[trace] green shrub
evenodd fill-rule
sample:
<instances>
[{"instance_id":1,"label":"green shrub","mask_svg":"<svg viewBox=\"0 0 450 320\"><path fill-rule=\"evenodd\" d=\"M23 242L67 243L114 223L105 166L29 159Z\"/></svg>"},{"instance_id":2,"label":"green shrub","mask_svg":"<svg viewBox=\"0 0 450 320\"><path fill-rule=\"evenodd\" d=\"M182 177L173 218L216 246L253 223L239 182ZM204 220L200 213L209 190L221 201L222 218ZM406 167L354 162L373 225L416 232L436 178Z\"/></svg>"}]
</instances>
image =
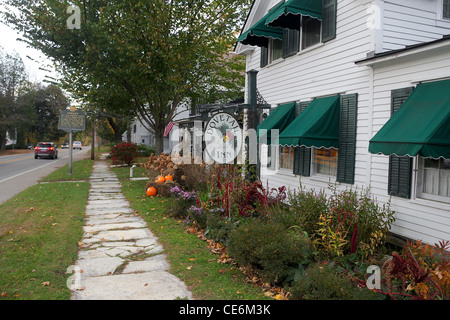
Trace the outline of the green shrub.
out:
<instances>
[{"instance_id":1,"label":"green shrub","mask_svg":"<svg viewBox=\"0 0 450 320\"><path fill-rule=\"evenodd\" d=\"M314 234L318 227L320 215L326 213L328 210L327 204L328 200L323 190L320 192L316 192L312 190L306 192L301 186L299 191L290 191L287 197L290 208L284 211L282 216L278 216L278 219L281 219L283 224L287 226L299 226L310 235Z\"/></svg>"},{"instance_id":2,"label":"green shrub","mask_svg":"<svg viewBox=\"0 0 450 320\"><path fill-rule=\"evenodd\" d=\"M226 217L217 213L211 213L207 215L206 228L204 235L208 238L227 246L229 241L230 235L235 231L239 224L241 220L234 220Z\"/></svg>"},{"instance_id":3,"label":"green shrub","mask_svg":"<svg viewBox=\"0 0 450 320\"><path fill-rule=\"evenodd\" d=\"M284 226L278 223L268 223L260 219L253 219L240 226L231 234L228 245L229 253L241 266L248 267L262 277L265 281L276 284L282 283L291 276L294 267L295 268L311 255L309 243L307 237L296 229L287 230Z\"/></svg>"},{"instance_id":4,"label":"green shrub","mask_svg":"<svg viewBox=\"0 0 450 320\"><path fill-rule=\"evenodd\" d=\"M138 147L139 156L142 157L151 157L149 156L153 153L154 155L156 152L156 151L155 147L151 147L144 144L140 144Z\"/></svg>"},{"instance_id":5,"label":"green shrub","mask_svg":"<svg viewBox=\"0 0 450 320\"><path fill-rule=\"evenodd\" d=\"M272 219L286 225L295 225L299 226L308 233L322 251L333 257L362 251L366 257L374 253L376 248L383 244L386 236L394 220L394 213L390 208L390 203L380 205L372 198L367 190L359 190L348 189L344 191L338 191L334 186L330 186L331 195L327 196L323 189L319 192L312 190L307 191L302 188L298 191L288 193L288 201L290 208L274 214Z\"/></svg>"},{"instance_id":6,"label":"green shrub","mask_svg":"<svg viewBox=\"0 0 450 320\"><path fill-rule=\"evenodd\" d=\"M357 300L382 299L381 295L376 294L365 288L359 288L347 277L339 272L330 264L326 265L319 263L314 263L308 267L304 276L297 280L293 281L289 289L291 299L296 300Z\"/></svg>"}]
</instances>

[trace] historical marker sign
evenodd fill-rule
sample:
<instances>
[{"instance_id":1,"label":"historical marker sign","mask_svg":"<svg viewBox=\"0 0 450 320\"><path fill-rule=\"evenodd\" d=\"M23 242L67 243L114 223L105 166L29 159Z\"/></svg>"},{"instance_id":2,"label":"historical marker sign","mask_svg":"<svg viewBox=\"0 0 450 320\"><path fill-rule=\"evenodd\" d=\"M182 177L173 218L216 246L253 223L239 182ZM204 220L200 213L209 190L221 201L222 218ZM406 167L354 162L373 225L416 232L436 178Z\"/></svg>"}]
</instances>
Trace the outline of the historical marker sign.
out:
<instances>
[{"instance_id":1,"label":"historical marker sign","mask_svg":"<svg viewBox=\"0 0 450 320\"><path fill-rule=\"evenodd\" d=\"M59 125L59 129L67 132L71 132L84 131L85 129L85 120L86 116L84 112L80 110L70 109L72 110L60 110Z\"/></svg>"}]
</instances>

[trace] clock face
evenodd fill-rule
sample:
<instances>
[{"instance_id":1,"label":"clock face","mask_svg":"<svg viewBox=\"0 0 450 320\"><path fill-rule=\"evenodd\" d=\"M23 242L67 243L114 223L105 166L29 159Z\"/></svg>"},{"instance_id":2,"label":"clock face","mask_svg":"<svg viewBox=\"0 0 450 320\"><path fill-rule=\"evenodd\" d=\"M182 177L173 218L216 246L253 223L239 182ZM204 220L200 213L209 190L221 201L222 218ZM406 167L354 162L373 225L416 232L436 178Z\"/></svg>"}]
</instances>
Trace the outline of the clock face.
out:
<instances>
[{"instance_id":1,"label":"clock face","mask_svg":"<svg viewBox=\"0 0 450 320\"><path fill-rule=\"evenodd\" d=\"M242 131L237 120L234 117L227 113L220 113L213 116L208 123L206 127L204 136L206 145L206 150L209 156L216 162L222 164L227 164L233 162L240 152L242 147Z\"/></svg>"}]
</instances>

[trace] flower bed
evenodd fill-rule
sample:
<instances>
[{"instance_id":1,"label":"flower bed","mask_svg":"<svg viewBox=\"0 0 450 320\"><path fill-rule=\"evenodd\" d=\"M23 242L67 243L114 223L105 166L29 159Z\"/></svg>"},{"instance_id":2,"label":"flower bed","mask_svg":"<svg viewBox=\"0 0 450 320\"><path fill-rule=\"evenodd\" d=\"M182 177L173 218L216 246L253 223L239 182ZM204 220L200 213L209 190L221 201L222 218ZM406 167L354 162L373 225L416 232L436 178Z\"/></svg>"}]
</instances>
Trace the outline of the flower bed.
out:
<instances>
[{"instance_id":1,"label":"flower bed","mask_svg":"<svg viewBox=\"0 0 450 320\"><path fill-rule=\"evenodd\" d=\"M367 190L343 190L331 189L331 195L327 196L323 190L319 192L307 191L300 187L297 192L286 192L285 188L271 189L263 186L260 181L247 181L240 166L220 165L206 166L206 164L183 166L182 184L175 181L170 189L171 203L170 215L186 222L189 229L201 234L208 242L220 243L225 261L238 264L250 279L258 278L278 288L278 297L293 299L449 299L449 261L448 256L449 242L431 246L420 243L410 244L398 253L387 250L385 239L395 216L389 205L380 205L372 198ZM382 273L380 286L372 290L367 289L369 275L366 268L371 265L379 266ZM159 171L167 169L159 167Z\"/></svg>"}]
</instances>

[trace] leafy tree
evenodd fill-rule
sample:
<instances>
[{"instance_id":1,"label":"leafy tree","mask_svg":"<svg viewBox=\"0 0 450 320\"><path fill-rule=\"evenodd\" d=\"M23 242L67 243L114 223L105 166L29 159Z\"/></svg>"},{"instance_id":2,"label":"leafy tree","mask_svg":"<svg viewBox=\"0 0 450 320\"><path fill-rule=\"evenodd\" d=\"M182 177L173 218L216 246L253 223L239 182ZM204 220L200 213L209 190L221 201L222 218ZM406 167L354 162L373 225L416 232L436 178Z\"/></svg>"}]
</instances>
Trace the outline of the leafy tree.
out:
<instances>
[{"instance_id":1,"label":"leafy tree","mask_svg":"<svg viewBox=\"0 0 450 320\"><path fill-rule=\"evenodd\" d=\"M26 88L18 98L18 105L20 106L22 116L28 115L31 117L27 120L22 122L27 124L27 141L35 144L40 141L57 141L67 133L58 129L59 114L59 110L64 110L69 106L69 102L60 87L53 85L44 86L39 84L35 84ZM28 109L27 113L24 112Z\"/></svg>"},{"instance_id":2,"label":"leafy tree","mask_svg":"<svg viewBox=\"0 0 450 320\"><path fill-rule=\"evenodd\" d=\"M156 134L157 153L163 150L163 134L165 126L173 117L179 105L189 99L215 96L224 92L233 93L242 91L244 78L241 73L244 67L242 57L228 56L236 39L237 28L241 25L251 1L247 0L145 0L133 1L113 0L109 1L99 0L72 1L50 0L31 1L27 0L4 0L7 4L18 9L18 13L6 12L5 17L9 24L23 32L25 41L55 60L64 76L65 84L80 97L88 100L96 96L119 96L116 104L98 106L120 114L139 116L147 127ZM77 5L81 10L80 29L67 29L68 5Z\"/></svg>"},{"instance_id":3,"label":"leafy tree","mask_svg":"<svg viewBox=\"0 0 450 320\"><path fill-rule=\"evenodd\" d=\"M21 112L19 110L20 107L17 103L17 97L20 89L26 82L26 74L24 65L22 60L17 53L9 54L4 51L2 47L0 47L0 151L4 151L5 147L6 137L7 131L11 132L21 125L21 123L24 119L20 116Z\"/></svg>"}]
</instances>

